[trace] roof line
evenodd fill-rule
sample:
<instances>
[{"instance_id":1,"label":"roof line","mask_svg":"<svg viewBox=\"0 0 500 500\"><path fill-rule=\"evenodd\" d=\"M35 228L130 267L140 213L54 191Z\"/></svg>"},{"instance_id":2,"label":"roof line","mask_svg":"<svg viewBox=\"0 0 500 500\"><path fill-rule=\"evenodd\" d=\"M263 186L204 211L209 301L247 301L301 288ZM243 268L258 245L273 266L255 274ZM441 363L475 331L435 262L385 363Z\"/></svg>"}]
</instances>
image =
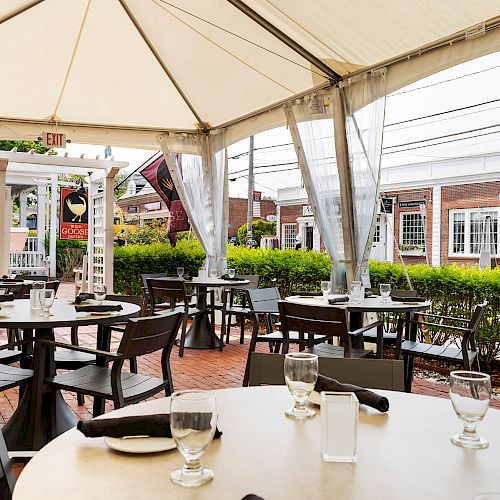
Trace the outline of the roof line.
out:
<instances>
[{"instance_id":1,"label":"roof line","mask_svg":"<svg viewBox=\"0 0 500 500\"><path fill-rule=\"evenodd\" d=\"M240 11L278 39L305 59L335 82L342 80L342 76L337 73L322 61L315 56L283 32L252 9L241 0L226 0Z\"/></svg>"},{"instance_id":2,"label":"roof line","mask_svg":"<svg viewBox=\"0 0 500 500\"><path fill-rule=\"evenodd\" d=\"M41 3L46 0L32 0L32 1L14 10L0 19L0 24L2 24L8 21L25 12L35 6Z\"/></svg>"},{"instance_id":3,"label":"roof line","mask_svg":"<svg viewBox=\"0 0 500 500\"><path fill-rule=\"evenodd\" d=\"M199 127L203 130L210 128L203 120L177 82L163 60L142 28L127 4L125 0L118 0L124 10L137 31L140 35L157 61L176 89L198 122Z\"/></svg>"}]
</instances>

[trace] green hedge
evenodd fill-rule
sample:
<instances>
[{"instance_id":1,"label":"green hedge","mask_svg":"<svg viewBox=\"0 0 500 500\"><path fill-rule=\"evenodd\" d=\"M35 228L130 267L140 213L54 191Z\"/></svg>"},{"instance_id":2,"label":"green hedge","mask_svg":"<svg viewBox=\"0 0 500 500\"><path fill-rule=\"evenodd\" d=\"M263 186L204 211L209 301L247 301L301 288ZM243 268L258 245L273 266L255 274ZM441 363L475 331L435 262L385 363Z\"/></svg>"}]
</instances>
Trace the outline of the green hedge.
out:
<instances>
[{"instance_id":1,"label":"green hedge","mask_svg":"<svg viewBox=\"0 0 500 500\"><path fill-rule=\"evenodd\" d=\"M475 305L487 300L489 305L478 335L478 345L484 367L490 364L500 353L500 268L480 270L475 267L451 266L432 267L424 265L409 265L407 267L414 289L420 294L433 302L432 312L444 315L467 317ZM277 279L276 283L283 297L296 290L318 290L321 280L330 279L330 262L327 255L309 251L253 249L229 246L227 258L228 267L236 269L237 274L259 274L261 287L269 286L272 279ZM180 241L174 249L167 244L133 245L115 248L115 293L140 293L139 274L161 272L175 274L176 266L183 266L188 273L195 276L204 259L204 252L197 241ZM370 262L370 273L373 287L383 283L391 283L394 288L407 289L408 285L402 266L397 264Z\"/></svg>"}]
</instances>

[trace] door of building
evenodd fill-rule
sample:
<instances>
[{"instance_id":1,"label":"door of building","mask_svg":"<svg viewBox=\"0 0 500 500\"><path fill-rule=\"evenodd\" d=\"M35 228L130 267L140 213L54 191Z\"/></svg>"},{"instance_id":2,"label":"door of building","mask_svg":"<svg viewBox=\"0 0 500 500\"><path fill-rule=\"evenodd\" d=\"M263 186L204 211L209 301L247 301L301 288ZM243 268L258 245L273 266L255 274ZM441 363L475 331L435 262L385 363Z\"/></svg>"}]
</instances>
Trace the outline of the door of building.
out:
<instances>
[{"instance_id":1,"label":"door of building","mask_svg":"<svg viewBox=\"0 0 500 500\"><path fill-rule=\"evenodd\" d=\"M304 245L306 250L312 250L313 248L313 227L312 225L310 226L306 226L305 229L305 240Z\"/></svg>"},{"instance_id":2,"label":"door of building","mask_svg":"<svg viewBox=\"0 0 500 500\"><path fill-rule=\"evenodd\" d=\"M387 232L386 215L378 215L376 223L373 243L370 258L374 260L381 261L386 261L386 248Z\"/></svg>"}]
</instances>

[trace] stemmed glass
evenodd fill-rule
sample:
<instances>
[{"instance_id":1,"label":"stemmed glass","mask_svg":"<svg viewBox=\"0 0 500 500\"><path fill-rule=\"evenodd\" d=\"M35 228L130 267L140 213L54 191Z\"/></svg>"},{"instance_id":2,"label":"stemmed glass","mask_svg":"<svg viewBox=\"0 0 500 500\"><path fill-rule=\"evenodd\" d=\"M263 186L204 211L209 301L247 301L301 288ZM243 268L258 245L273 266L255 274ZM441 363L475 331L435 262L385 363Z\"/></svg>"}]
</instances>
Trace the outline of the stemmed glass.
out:
<instances>
[{"instance_id":1,"label":"stemmed glass","mask_svg":"<svg viewBox=\"0 0 500 500\"><path fill-rule=\"evenodd\" d=\"M390 302L391 284L380 284L380 293L382 298L382 302L384 303L388 303Z\"/></svg>"},{"instance_id":2,"label":"stemmed glass","mask_svg":"<svg viewBox=\"0 0 500 500\"><path fill-rule=\"evenodd\" d=\"M331 290L331 286L330 281L321 281L320 287L323 294L323 298L326 302L328 298L327 296L330 294Z\"/></svg>"},{"instance_id":3,"label":"stemmed glass","mask_svg":"<svg viewBox=\"0 0 500 500\"><path fill-rule=\"evenodd\" d=\"M93 290L94 292L94 296L98 303L98 305L101 305L105 298L107 293L107 289L106 285L102 284L94 284Z\"/></svg>"},{"instance_id":4,"label":"stemmed glass","mask_svg":"<svg viewBox=\"0 0 500 500\"><path fill-rule=\"evenodd\" d=\"M184 274L184 272L185 272L183 267L177 267L176 272L177 272L177 276L180 278L182 278Z\"/></svg>"},{"instance_id":5,"label":"stemmed glass","mask_svg":"<svg viewBox=\"0 0 500 500\"><path fill-rule=\"evenodd\" d=\"M39 290L39 297L40 303L42 310L42 316L46 317L50 317L50 309L54 302L55 297L54 290L47 289Z\"/></svg>"},{"instance_id":6,"label":"stemmed glass","mask_svg":"<svg viewBox=\"0 0 500 500\"><path fill-rule=\"evenodd\" d=\"M310 394L313 390L318 376L318 356L314 354L304 353L290 353L285 355L284 366L284 370L285 380L289 390L295 400L295 404L293 408L287 409L285 412L286 416L299 419L315 417L315 412L310 408L306 407L306 402Z\"/></svg>"},{"instance_id":7,"label":"stemmed glass","mask_svg":"<svg viewBox=\"0 0 500 500\"><path fill-rule=\"evenodd\" d=\"M230 279L234 278L235 274L235 269L231 268L227 270L228 275Z\"/></svg>"},{"instance_id":8,"label":"stemmed glass","mask_svg":"<svg viewBox=\"0 0 500 500\"><path fill-rule=\"evenodd\" d=\"M210 275L211 279L216 279L217 277L217 269L211 269L210 271Z\"/></svg>"},{"instance_id":9,"label":"stemmed glass","mask_svg":"<svg viewBox=\"0 0 500 500\"><path fill-rule=\"evenodd\" d=\"M452 371L450 375L450 398L456 413L463 425L463 430L461 434L456 434L451 437L451 442L456 445L466 448L480 449L488 447L489 442L477 435L476 428L478 423L482 420L488 409L492 391L490 375L484 373L469 371Z\"/></svg>"},{"instance_id":10,"label":"stemmed glass","mask_svg":"<svg viewBox=\"0 0 500 500\"><path fill-rule=\"evenodd\" d=\"M363 290L361 281L352 281L350 287L351 296L353 304L354 303L360 303L362 300L362 292Z\"/></svg>"},{"instance_id":11,"label":"stemmed glass","mask_svg":"<svg viewBox=\"0 0 500 500\"><path fill-rule=\"evenodd\" d=\"M200 458L211 443L216 429L217 419L216 398L214 393L202 391L180 391L172 394L170 401L170 424L172 436L178 449L185 459L183 467L172 472L170 477L173 483L188 487L197 487L213 479L214 475L212 470L201 467Z\"/></svg>"}]
</instances>

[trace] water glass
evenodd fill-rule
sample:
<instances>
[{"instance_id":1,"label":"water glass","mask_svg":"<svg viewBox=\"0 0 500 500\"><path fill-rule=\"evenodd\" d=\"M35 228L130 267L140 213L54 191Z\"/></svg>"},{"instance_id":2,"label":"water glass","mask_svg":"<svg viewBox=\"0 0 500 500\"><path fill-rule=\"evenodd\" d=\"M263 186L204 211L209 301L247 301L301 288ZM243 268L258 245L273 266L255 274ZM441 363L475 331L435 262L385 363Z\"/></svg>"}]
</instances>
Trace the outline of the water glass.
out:
<instances>
[{"instance_id":1,"label":"water glass","mask_svg":"<svg viewBox=\"0 0 500 500\"><path fill-rule=\"evenodd\" d=\"M177 267L176 272L177 272L177 276L180 278L182 278L184 274L184 272L185 272L183 267Z\"/></svg>"},{"instance_id":2,"label":"water glass","mask_svg":"<svg viewBox=\"0 0 500 500\"><path fill-rule=\"evenodd\" d=\"M96 299L99 305L101 305L105 298L107 293L107 289L106 285L102 284L94 284L93 290L95 299Z\"/></svg>"},{"instance_id":3,"label":"water glass","mask_svg":"<svg viewBox=\"0 0 500 500\"><path fill-rule=\"evenodd\" d=\"M39 292L39 297L40 303L42 310L42 316L46 317L50 317L50 309L54 302L55 297L54 290L44 289Z\"/></svg>"},{"instance_id":4,"label":"water glass","mask_svg":"<svg viewBox=\"0 0 500 500\"><path fill-rule=\"evenodd\" d=\"M323 294L323 298L326 302L327 299L327 297L331 292L331 285L330 281L321 281L320 287Z\"/></svg>"},{"instance_id":5,"label":"water glass","mask_svg":"<svg viewBox=\"0 0 500 500\"><path fill-rule=\"evenodd\" d=\"M230 279L234 278L235 274L235 269L231 268L227 270L228 275Z\"/></svg>"},{"instance_id":6,"label":"water glass","mask_svg":"<svg viewBox=\"0 0 500 500\"><path fill-rule=\"evenodd\" d=\"M285 413L287 417L299 419L307 418L311 418L315 416L315 411L305 405L310 394L313 390L318 376L318 356L314 354L304 353L290 353L285 355L284 366L284 374L286 383L290 392L295 400L295 404L293 408L287 409Z\"/></svg>"},{"instance_id":7,"label":"water glass","mask_svg":"<svg viewBox=\"0 0 500 500\"><path fill-rule=\"evenodd\" d=\"M217 277L217 269L211 269L210 272L210 276L212 279L216 279Z\"/></svg>"},{"instance_id":8,"label":"water glass","mask_svg":"<svg viewBox=\"0 0 500 500\"><path fill-rule=\"evenodd\" d=\"M492 389L490 375L472 371L452 371L450 375L450 397L454 410L464 426L461 434L456 434L451 437L451 442L456 445L466 448L480 449L488 447L489 442L477 435L476 428L478 423L482 420L488 409L491 397Z\"/></svg>"},{"instance_id":9,"label":"water glass","mask_svg":"<svg viewBox=\"0 0 500 500\"><path fill-rule=\"evenodd\" d=\"M183 467L172 472L170 477L173 483L186 487L195 487L206 483L213 479L214 475L213 470L201 467L200 458L211 443L216 429L217 419L216 398L214 393L202 391L181 391L173 393L170 399L170 424L172 436L178 449L185 459Z\"/></svg>"},{"instance_id":10,"label":"water glass","mask_svg":"<svg viewBox=\"0 0 500 500\"><path fill-rule=\"evenodd\" d=\"M351 298L353 303L359 304L362 300L364 297L364 289L362 285L361 281L352 281L350 287L350 292Z\"/></svg>"},{"instance_id":11,"label":"water glass","mask_svg":"<svg viewBox=\"0 0 500 500\"><path fill-rule=\"evenodd\" d=\"M32 286L32 290L30 290L30 309L37 310L41 309L41 294L45 287L45 283L41 281L35 281Z\"/></svg>"},{"instance_id":12,"label":"water glass","mask_svg":"<svg viewBox=\"0 0 500 500\"><path fill-rule=\"evenodd\" d=\"M380 284L380 294L382 298L382 302L384 303L388 303L390 302L391 284Z\"/></svg>"}]
</instances>

